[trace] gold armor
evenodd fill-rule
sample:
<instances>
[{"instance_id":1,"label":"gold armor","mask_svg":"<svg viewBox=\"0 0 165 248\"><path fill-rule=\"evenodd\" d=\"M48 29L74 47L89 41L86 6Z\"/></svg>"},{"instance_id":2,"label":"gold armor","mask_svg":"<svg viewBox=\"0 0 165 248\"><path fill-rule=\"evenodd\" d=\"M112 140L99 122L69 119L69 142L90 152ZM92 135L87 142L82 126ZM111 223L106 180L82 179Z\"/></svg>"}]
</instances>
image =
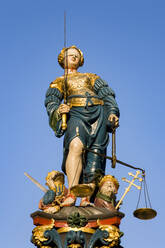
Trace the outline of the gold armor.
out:
<instances>
[{"instance_id":1,"label":"gold armor","mask_svg":"<svg viewBox=\"0 0 165 248\"><path fill-rule=\"evenodd\" d=\"M87 73L79 73L78 72L71 74L67 75L67 103L70 107L75 106L85 106L87 103L87 99L90 95L91 102L89 99L88 104L89 105L103 105L103 101L102 100L98 98L93 89L94 84L96 79L100 77L95 74ZM52 88L57 88L62 94L64 91L64 76L58 78L50 84L51 89Z\"/></svg>"}]
</instances>

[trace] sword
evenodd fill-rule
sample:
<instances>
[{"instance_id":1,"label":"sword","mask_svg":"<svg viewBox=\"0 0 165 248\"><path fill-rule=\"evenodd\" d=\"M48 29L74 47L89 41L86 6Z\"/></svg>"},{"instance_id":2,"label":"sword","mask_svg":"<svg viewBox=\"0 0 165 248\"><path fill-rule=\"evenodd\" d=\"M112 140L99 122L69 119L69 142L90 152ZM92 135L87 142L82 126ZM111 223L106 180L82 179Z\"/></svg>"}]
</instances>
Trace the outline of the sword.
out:
<instances>
[{"instance_id":1,"label":"sword","mask_svg":"<svg viewBox=\"0 0 165 248\"><path fill-rule=\"evenodd\" d=\"M43 186L36 180L28 174L29 173L24 172L24 175L30 179L34 184L44 192L45 192L45 193L49 190L47 189Z\"/></svg>"},{"instance_id":2,"label":"sword","mask_svg":"<svg viewBox=\"0 0 165 248\"><path fill-rule=\"evenodd\" d=\"M65 74L64 72L64 104L67 104L67 70ZM63 131L64 129L64 132L67 128L67 114L65 113L63 114L62 115L62 125L61 127ZM66 49L66 12L64 12L64 46ZM66 58L66 64L68 64L67 59L67 50L66 52L66 56L65 54ZM68 71L68 68L67 69ZM65 69L64 70L65 72Z\"/></svg>"}]
</instances>

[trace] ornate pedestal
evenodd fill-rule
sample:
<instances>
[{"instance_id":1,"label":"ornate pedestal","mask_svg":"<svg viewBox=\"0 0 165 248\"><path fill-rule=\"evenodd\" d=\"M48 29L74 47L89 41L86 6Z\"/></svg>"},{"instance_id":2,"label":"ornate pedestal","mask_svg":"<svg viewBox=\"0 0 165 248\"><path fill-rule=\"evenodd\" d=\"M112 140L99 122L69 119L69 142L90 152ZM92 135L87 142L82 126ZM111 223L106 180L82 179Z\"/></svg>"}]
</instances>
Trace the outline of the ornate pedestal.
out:
<instances>
[{"instance_id":1,"label":"ornate pedestal","mask_svg":"<svg viewBox=\"0 0 165 248\"><path fill-rule=\"evenodd\" d=\"M103 247L106 248L108 247L121 248L120 243L120 238L123 234L119 229L120 222L124 215L123 213L116 211L112 212L108 210L103 208L89 207L65 207L61 209L58 213L54 214L49 214L39 211L37 211L31 214L35 227L32 232L32 243L38 247L45 248L63 248L72 247L76 248L80 247L85 248Z\"/></svg>"}]
</instances>

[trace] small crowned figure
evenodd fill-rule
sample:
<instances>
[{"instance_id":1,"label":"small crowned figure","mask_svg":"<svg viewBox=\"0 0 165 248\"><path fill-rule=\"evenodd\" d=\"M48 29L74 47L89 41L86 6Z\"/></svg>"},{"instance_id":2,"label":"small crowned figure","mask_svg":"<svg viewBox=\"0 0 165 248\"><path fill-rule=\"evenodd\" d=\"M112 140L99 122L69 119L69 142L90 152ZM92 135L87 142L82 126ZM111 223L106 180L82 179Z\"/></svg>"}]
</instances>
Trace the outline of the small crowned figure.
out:
<instances>
[{"instance_id":1,"label":"small crowned figure","mask_svg":"<svg viewBox=\"0 0 165 248\"><path fill-rule=\"evenodd\" d=\"M97 207L106 208L110 210L111 211L115 211L116 201L116 195L118 191L119 185L119 184L117 180L114 176L109 175L105 175L101 180L99 184L99 190L97 194L95 199L94 204Z\"/></svg>"},{"instance_id":2,"label":"small crowned figure","mask_svg":"<svg viewBox=\"0 0 165 248\"><path fill-rule=\"evenodd\" d=\"M60 65L64 70L64 75L55 79L50 85L48 91L47 89L45 104L49 118L49 122L57 137L61 137L64 133L64 149L62 169L67 176L69 188L68 193L61 206L71 206L75 204L76 198L74 194L70 192L70 187L80 184L80 177L84 184L89 184L94 182L96 173L99 171L104 175L106 162L104 158L87 150L83 160L82 158L84 147L94 151L94 152L106 155L106 151L109 141L109 134L112 130L111 122L115 123L115 127L118 127L119 115L119 109L115 100L115 93L108 85L106 81L102 80L98 75L90 73L81 73L76 70L83 65L84 59L82 51L75 46L72 46L67 48L63 48L58 57L58 61ZM65 131L62 127L62 119L63 114L67 114L67 128ZM86 197L82 199L82 205L86 206L89 202L89 198ZM61 103L64 98L66 99L66 103Z\"/></svg>"}]
</instances>

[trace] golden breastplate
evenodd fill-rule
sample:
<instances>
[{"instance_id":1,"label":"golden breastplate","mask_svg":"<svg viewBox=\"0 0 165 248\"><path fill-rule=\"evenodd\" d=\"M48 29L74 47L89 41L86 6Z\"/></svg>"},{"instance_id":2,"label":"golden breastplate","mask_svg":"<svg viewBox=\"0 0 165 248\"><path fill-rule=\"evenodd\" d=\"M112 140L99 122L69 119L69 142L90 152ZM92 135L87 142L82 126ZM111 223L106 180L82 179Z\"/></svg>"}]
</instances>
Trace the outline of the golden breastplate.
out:
<instances>
[{"instance_id":1,"label":"golden breastplate","mask_svg":"<svg viewBox=\"0 0 165 248\"><path fill-rule=\"evenodd\" d=\"M90 78L85 74L77 73L79 74L76 74L68 76L67 81L67 93L68 99L67 101L70 106L70 107L75 106L84 106L89 105L87 106L94 105L103 105L103 101L99 99L98 98L94 92L93 89L92 83ZM90 96L90 100L87 100L87 95Z\"/></svg>"},{"instance_id":2,"label":"golden breastplate","mask_svg":"<svg viewBox=\"0 0 165 248\"><path fill-rule=\"evenodd\" d=\"M67 75L67 103L71 106L69 107L76 106L84 106L89 105L87 106L94 105L103 105L103 101L98 98L93 89L94 84L96 79L99 78L96 74L88 73L77 73L79 72ZM51 89L52 88L56 88L62 93L64 93L65 83L64 76L63 76L59 78L58 78L50 84Z\"/></svg>"},{"instance_id":3,"label":"golden breastplate","mask_svg":"<svg viewBox=\"0 0 165 248\"><path fill-rule=\"evenodd\" d=\"M68 96L75 95L84 95L84 97L86 92L87 92L91 95L95 95L93 88L91 84L90 78L85 74L78 73L78 74L69 75L67 79L67 94Z\"/></svg>"}]
</instances>

